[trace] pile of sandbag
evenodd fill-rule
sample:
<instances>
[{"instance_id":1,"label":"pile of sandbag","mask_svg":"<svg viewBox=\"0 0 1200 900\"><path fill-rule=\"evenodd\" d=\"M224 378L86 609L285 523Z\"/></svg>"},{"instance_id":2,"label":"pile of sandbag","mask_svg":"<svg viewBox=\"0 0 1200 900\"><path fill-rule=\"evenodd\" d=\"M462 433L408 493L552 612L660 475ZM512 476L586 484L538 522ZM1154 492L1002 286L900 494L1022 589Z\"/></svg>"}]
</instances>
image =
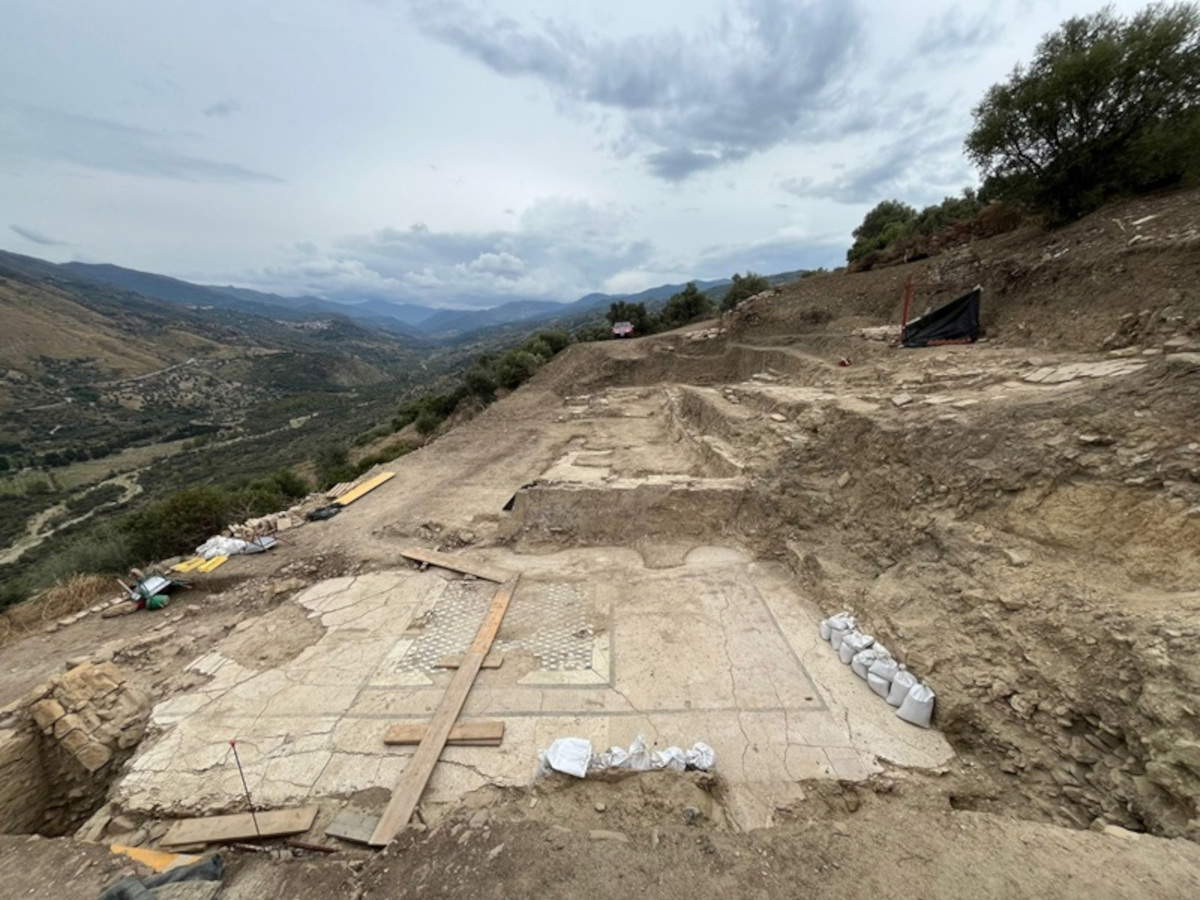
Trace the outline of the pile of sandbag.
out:
<instances>
[{"instance_id":1,"label":"pile of sandbag","mask_svg":"<svg viewBox=\"0 0 1200 900\"><path fill-rule=\"evenodd\" d=\"M627 749L615 746L606 751L595 752L589 739L569 737L556 739L546 750L540 751L537 773L539 778L555 770L581 778L591 775L662 770L682 772L688 770L710 771L716 764L715 750L703 742L697 742L687 751L673 745L662 750L649 750L644 738L639 734Z\"/></svg>"},{"instance_id":2,"label":"pile of sandbag","mask_svg":"<svg viewBox=\"0 0 1200 900\"><path fill-rule=\"evenodd\" d=\"M850 665L853 672L868 683L871 690L896 709L896 715L909 723L926 728L930 727L936 695L928 685L920 681L891 655L887 648L875 641L873 637L860 631L856 619L848 612L840 612L819 623L819 635L836 650L842 663Z\"/></svg>"}]
</instances>

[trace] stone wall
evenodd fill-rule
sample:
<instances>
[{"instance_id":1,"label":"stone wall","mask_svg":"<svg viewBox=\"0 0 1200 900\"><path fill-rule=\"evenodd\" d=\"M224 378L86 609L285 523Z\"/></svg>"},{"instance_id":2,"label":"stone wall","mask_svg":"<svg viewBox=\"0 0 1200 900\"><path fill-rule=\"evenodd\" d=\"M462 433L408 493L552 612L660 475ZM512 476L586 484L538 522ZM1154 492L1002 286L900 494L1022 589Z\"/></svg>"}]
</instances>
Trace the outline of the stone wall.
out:
<instances>
[{"instance_id":1,"label":"stone wall","mask_svg":"<svg viewBox=\"0 0 1200 900\"><path fill-rule=\"evenodd\" d=\"M52 835L67 832L87 817L105 797L110 780L144 735L151 704L145 693L128 682L122 670L110 663L95 665L85 663L44 683L27 695L18 707L11 709L0 735L0 830L7 832L39 832Z\"/></svg>"},{"instance_id":2,"label":"stone wall","mask_svg":"<svg viewBox=\"0 0 1200 900\"><path fill-rule=\"evenodd\" d=\"M48 801L45 776L42 766L39 733L27 719L11 727L0 728L0 833L28 833L40 827Z\"/></svg>"}]
</instances>

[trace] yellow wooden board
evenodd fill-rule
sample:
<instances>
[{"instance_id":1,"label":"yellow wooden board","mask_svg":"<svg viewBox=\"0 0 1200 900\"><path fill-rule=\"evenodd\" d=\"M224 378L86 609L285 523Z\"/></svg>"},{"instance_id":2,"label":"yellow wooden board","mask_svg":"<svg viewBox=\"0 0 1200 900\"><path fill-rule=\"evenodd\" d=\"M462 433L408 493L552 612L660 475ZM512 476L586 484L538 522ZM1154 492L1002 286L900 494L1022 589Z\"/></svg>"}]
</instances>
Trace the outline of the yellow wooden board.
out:
<instances>
[{"instance_id":1,"label":"yellow wooden board","mask_svg":"<svg viewBox=\"0 0 1200 900\"><path fill-rule=\"evenodd\" d=\"M206 573L211 572L225 563L230 558L226 555L219 555L208 560L196 568L195 571Z\"/></svg>"},{"instance_id":2,"label":"yellow wooden board","mask_svg":"<svg viewBox=\"0 0 1200 900\"><path fill-rule=\"evenodd\" d=\"M371 479L357 486L336 499L334 503L344 506L351 503L393 478L395 473L391 472L383 472Z\"/></svg>"},{"instance_id":3,"label":"yellow wooden board","mask_svg":"<svg viewBox=\"0 0 1200 900\"><path fill-rule=\"evenodd\" d=\"M200 856L158 850L142 847L134 847L117 844L111 844L110 849L112 853L125 855L157 872L164 872L177 867L190 864L199 860Z\"/></svg>"},{"instance_id":4,"label":"yellow wooden board","mask_svg":"<svg viewBox=\"0 0 1200 900\"><path fill-rule=\"evenodd\" d=\"M182 562L172 567L172 571L184 572L188 572L196 569L205 563L205 558L197 556Z\"/></svg>"}]
</instances>

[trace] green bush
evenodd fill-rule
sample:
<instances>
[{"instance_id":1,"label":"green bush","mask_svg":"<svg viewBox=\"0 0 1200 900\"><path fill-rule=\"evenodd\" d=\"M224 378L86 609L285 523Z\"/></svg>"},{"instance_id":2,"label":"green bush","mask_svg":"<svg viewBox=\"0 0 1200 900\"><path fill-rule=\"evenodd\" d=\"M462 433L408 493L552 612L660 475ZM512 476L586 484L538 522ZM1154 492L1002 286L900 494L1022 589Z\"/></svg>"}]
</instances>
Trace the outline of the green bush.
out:
<instances>
[{"instance_id":1,"label":"green bush","mask_svg":"<svg viewBox=\"0 0 1200 900\"><path fill-rule=\"evenodd\" d=\"M415 421L415 427L419 434L423 436L428 436L434 432L444 419L432 410L428 409L421 412L417 417Z\"/></svg>"},{"instance_id":2,"label":"green bush","mask_svg":"<svg viewBox=\"0 0 1200 900\"><path fill-rule=\"evenodd\" d=\"M663 328L675 328L712 313L712 301L705 295L699 291L694 282L689 282L684 289L671 297L665 305L659 318Z\"/></svg>"},{"instance_id":3,"label":"green bush","mask_svg":"<svg viewBox=\"0 0 1200 900\"><path fill-rule=\"evenodd\" d=\"M124 525L131 552L139 560L147 562L189 551L220 531L228 524L231 513L232 499L229 493L219 488L207 486L187 489L176 493L165 500L152 504L126 518Z\"/></svg>"},{"instance_id":4,"label":"green bush","mask_svg":"<svg viewBox=\"0 0 1200 900\"><path fill-rule=\"evenodd\" d=\"M511 390L516 388L531 377L541 365L542 360L533 354L523 350L512 350L502 356L496 366L497 379L502 386Z\"/></svg>"},{"instance_id":5,"label":"green bush","mask_svg":"<svg viewBox=\"0 0 1200 900\"><path fill-rule=\"evenodd\" d=\"M556 355L567 347L571 342L571 338L569 334L561 329L539 331L534 337L540 339L550 346L552 353Z\"/></svg>"},{"instance_id":6,"label":"green bush","mask_svg":"<svg viewBox=\"0 0 1200 900\"><path fill-rule=\"evenodd\" d=\"M722 312L731 310L741 301L764 291L770 287L770 283L765 277L748 270L745 276L734 273L731 280L731 285L721 302L720 308Z\"/></svg>"},{"instance_id":7,"label":"green bush","mask_svg":"<svg viewBox=\"0 0 1200 900\"><path fill-rule=\"evenodd\" d=\"M535 337L525 342L521 347L522 350L536 356L544 362L553 357L554 352L549 343L537 337Z\"/></svg>"},{"instance_id":8,"label":"green bush","mask_svg":"<svg viewBox=\"0 0 1200 900\"><path fill-rule=\"evenodd\" d=\"M1196 99L1200 91L1200 9L1193 3L1153 4L1129 18L1120 18L1109 6L1092 15L1071 18L1041 40L1028 67L1017 66L1007 80L990 88L974 112L974 126L966 140L966 152L984 175L987 196L1029 204L1048 214L1052 222L1068 221L1089 212L1113 196L1156 188L1194 179L1200 171L1200 115Z\"/></svg>"},{"instance_id":9,"label":"green bush","mask_svg":"<svg viewBox=\"0 0 1200 900\"><path fill-rule=\"evenodd\" d=\"M495 391L498 385L495 377L491 370L479 365L468 371L464 378L464 385L470 393L484 402L489 403L495 399Z\"/></svg>"}]
</instances>

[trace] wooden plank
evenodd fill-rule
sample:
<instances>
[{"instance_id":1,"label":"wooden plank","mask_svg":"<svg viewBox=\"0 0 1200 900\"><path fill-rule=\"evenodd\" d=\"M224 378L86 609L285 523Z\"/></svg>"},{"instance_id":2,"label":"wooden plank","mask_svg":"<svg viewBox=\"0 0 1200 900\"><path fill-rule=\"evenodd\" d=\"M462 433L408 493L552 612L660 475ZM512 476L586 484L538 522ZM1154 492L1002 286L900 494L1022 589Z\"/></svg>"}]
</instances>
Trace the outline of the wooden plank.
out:
<instances>
[{"instance_id":1,"label":"wooden plank","mask_svg":"<svg viewBox=\"0 0 1200 900\"><path fill-rule=\"evenodd\" d=\"M447 738L447 743L468 743L479 746L498 745L502 740L505 728L505 722L496 720L475 720L458 722L451 729ZM420 744L428 729L428 723L398 723L389 727L384 737L384 744L395 745Z\"/></svg>"},{"instance_id":2,"label":"wooden plank","mask_svg":"<svg viewBox=\"0 0 1200 900\"><path fill-rule=\"evenodd\" d=\"M256 812L257 828L250 813L203 817L180 820L173 823L160 843L168 846L197 843L211 843L251 839L259 837L291 835L306 832L311 828L318 811L317 807L297 808Z\"/></svg>"},{"instance_id":3,"label":"wooden plank","mask_svg":"<svg viewBox=\"0 0 1200 900\"><path fill-rule=\"evenodd\" d=\"M205 573L211 572L225 563L230 557L226 555L218 555L204 562L195 569L195 571Z\"/></svg>"},{"instance_id":4,"label":"wooden plank","mask_svg":"<svg viewBox=\"0 0 1200 900\"><path fill-rule=\"evenodd\" d=\"M354 808L345 808L339 812L332 822L325 829L325 835L364 844L369 843L372 835L379 822L379 817Z\"/></svg>"},{"instance_id":5,"label":"wooden plank","mask_svg":"<svg viewBox=\"0 0 1200 900\"><path fill-rule=\"evenodd\" d=\"M512 572L478 563L456 554L448 554L421 548L408 548L400 551L401 555L409 559L430 564L498 583L510 581L514 576Z\"/></svg>"},{"instance_id":6,"label":"wooden plank","mask_svg":"<svg viewBox=\"0 0 1200 900\"><path fill-rule=\"evenodd\" d=\"M441 658L435 665L436 668L456 669L460 667L463 658L463 654L452 654ZM488 653L481 665L481 669L497 669L501 667L504 661L504 654L499 652Z\"/></svg>"},{"instance_id":7,"label":"wooden plank","mask_svg":"<svg viewBox=\"0 0 1200 900\"><path fill-rule=\"evenodd\" d=\"M186 572L194 570L205 562L205 558L197 556L181 562L171 568L173 571Z\"/></svg>"},{"instance_id":8,"label":"wooden plank","mask_svg":"<svg viewBox=\"0 0 1200 900\"><path fill-rule=\"evenodd\" d=\"M391 472L384 472L361 484L335 499L334 503L339 505L346 506L393 478L395 473Z\"/></svg>"},{"instance_id":9,"label":"wooden plank","mask_svg":"<svg viewBox=\"0 0 1200 900\"><path fill-rule=\"evenodd\" d=\"M460 666L443 696L421 742L408 761L393 791L392 796L369 842L372 846L387 846L410 820L463 706L484 658L490 650L519 580L518 573L497 590L486 616Z\"/></svg>"}]
</instances>

